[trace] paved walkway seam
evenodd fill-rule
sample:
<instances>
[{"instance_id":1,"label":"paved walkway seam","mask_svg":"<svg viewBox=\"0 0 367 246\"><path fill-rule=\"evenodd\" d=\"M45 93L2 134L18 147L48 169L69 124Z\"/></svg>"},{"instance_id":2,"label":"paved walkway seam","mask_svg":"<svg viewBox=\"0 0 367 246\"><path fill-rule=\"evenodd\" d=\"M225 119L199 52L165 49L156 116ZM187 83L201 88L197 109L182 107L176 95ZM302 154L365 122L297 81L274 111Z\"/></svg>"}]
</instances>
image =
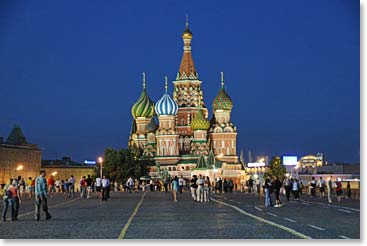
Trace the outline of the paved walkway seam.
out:
<instances>
[{"instance_id":1,"label":"paved walkway seam","mask_svg":"<svg viewBox=\"0 0 367 246\"><path fill-rule=\"evenodd\" d=\"M144 192L139 202L135 208L133 212L129 218L127 222L121 231L120 235L119 235L118 239L124 239L124 238L126 235L128 229L133 219L137 213L143 201L146 194L146 192Z\"/></svg>"},{"instance_id":2,"label":"paved walkway seam","mask_svg":"<svg viewBox=\"0 0 367 246\"><path fill-rule=\"evenodd\" d=\"M215 201L216 202L232 208L245 215L252 218L260 221L267 224L271 225L288 232L300 238L305 239L312 239L312 238L306 235L288 227L278 224L268 220L262 218L254 215L245 211L241 209L236 206L223 202L217 200L212 198L211 200Z\"/></svg>"}]
</instances>

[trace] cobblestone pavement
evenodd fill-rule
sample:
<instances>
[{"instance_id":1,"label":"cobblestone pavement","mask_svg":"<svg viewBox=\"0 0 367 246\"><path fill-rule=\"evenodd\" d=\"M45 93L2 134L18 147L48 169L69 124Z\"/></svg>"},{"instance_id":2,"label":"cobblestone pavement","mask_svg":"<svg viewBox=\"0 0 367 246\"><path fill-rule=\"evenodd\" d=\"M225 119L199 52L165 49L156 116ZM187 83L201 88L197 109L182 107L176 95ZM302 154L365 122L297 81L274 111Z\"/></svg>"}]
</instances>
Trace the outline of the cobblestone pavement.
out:
<instances>
[{"instance_id":1,"label":"cobblestone pavement","mask_svg":"<svg viewBox=\"0 0 367 246\"><path fill-rule=\"evenodd\" d=\"M131 193L112 192L110 201L102 202L94 197L88 200L79 198L69 199L60 194L49 200L50 211L53 217L50 221L46 221L41 211L41 221L34 221L34 199L24 198L20 211L19 221L13 222L8 221L0 223L0 238L6 239L15 238L93 239L95 238L108 239L207 239L292 239L307 238L360 239L360 205L359 200L344 200L340 203L328 203L326 199L310 198L304 195L299 201L284 202L284 206L279 208L264 207L264 197L238 192L212 195L213 200L206 204L194 202L188 192L178 196L178 203L173 202L171 193L152 192L140 193Z\"/></svg>"}]
</instances>

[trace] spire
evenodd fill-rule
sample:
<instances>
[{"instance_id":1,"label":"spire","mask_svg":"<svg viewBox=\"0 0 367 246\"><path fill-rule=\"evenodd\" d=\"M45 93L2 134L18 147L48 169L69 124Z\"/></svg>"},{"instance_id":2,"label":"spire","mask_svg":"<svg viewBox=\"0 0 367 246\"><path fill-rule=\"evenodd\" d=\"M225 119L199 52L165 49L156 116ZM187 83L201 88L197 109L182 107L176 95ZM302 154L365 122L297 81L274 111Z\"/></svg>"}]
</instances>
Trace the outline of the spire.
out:
<instances>
[{"instance_id":1,"label":"spire","mask_svg":"<svg viewBox=\"0 0 367 246\"><path fill-rule=\"evenodd\" d=\"M221 86L223 89L224 85L224 74L225 73L221 72Z\"/></svg>"},{"instance_id":2,"label":"spire","mask_svg":"<svg viewBox=\"0 0 367 246\"><path fill-rule=\"evenodd\" d=\"M145 72L142 73L143 77L143 89L146 89L146 79Z\"/></svg>"},{"instance_id":3,"label":"spire","mask_svg":"<svg viewBox=\"0 0 367 246\"><path fill-rule=\"evenodd\" d=\"M179 69L179 71L176 80L194 80L198 79L198 77L194 64L191 52L191 47L192 33L189 28L188 17L187 15L186 17L186 27L184 32L183 32L182 36L184 43L184 52Z\"/></svg>"},{"instance_id":4,"label":"spire","mask_svg":"<svg viewBox=\"0 0 367 246\"><path fill-rule=\"evenodd\" d=\"M168 93L168 79L166 75L165 78L165 92Z\"/></svg>"}]
</instances>

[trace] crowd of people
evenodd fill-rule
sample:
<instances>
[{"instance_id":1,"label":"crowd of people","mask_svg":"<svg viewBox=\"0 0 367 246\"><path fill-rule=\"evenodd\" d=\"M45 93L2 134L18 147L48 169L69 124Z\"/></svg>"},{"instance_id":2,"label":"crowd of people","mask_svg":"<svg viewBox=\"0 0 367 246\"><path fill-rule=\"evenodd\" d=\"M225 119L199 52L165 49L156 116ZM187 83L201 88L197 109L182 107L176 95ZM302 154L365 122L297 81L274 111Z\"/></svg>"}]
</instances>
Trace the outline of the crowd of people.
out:
<instances>
[{"instance_id":1,"label":"crowd of people","mask_svg":"<svg viewBox=\"0 0 367 246\"><path fill-rule=\"evenodd\" d=\"M231 193L238 188L237 183L230 179L215 178L211 183L209 176L193 175L190 179L175 176L173 177L168 176L162 179L150 180L140 180L131 176L125 181L118 182L117 180L111 183L109 178L105 176L94 178L89 175L80 177L78 188L76 190L76 178L72 175L66 179L55 179L52 174L46 179L46 173L43 169L36 178L29 177L26 182L20 175L15 179L10 179L7 184L3 184L0 190L3 200L3 208L2 219L6 222L6 216L9 208L11 212L11 220L14 221L18 219L19 208L24 197L24 193L28 193L28 198L35 198L35 219L40 220L40 211L41 205L46 215L46 220L51 219L51 215L48 211L47 201L49 197L53 197L55 193L60 193L69 198L74 198L76 192L79 192L81 198L90 199L94 193L96 198L106 202L110 197L110 190L127 192L152 191L161 191L166 193L172 192L174 202L178 202L177 193L190 192L193 200L202 203L208 203L210 200L211 193L215 194ZM240 190L244 193L246 187L248 193L260 195L262 193L264 196L264 201L266 208L271 206L278 207L284 206L279 195L283 195L288 202L292 194L295 200L299 200L305 187L302 182L294 178L286 177L282 180L275 176L273 177L267 177L261 184L258 179L254 180L251 178L244 183L240 183ZM330 176L327 181L321 177L317 180L313 176L311 180L307 185L309 196L316 197L317 190L321 199L326 197L331 204L332 200L332 194L336 193L337 201L341 202L343 192L341 180L338 178L335 182ZM347 182L347 197L351 196L350 182Z\"/></svg>"},{"instance_id":2,"label":"crowd of people","mask_svg":"<svg viewBox=\"0 0 367 246\"><path fill-rule=\"evenodd\" d=\"M35 220L40 221L40 211L41 205L46 216L46 220L52 219L52 217L48 210L47 199L48 201L48 196L47 181L45 177L47 173L43 170L41 170L40 175L33 179L30 177L26 184L23 178L19 176L15 179L9 179L8 184L3 184L0 190L1 194L3 198L3 205L2 220L5 221L7 220L6 216L10 207L11 215L11 221L15 221L18 220L19 209L23 199L23 194L25 191L29 193L29 198L35 197Z\"/></svg>"},{"instance_id":3,"label":"crowd of people","mask_svg":"<svg viewBox=\"0 0 367 246\"><path fill-rule=\"evenodd\" d=\"M287 201L291 200L290 199L290 195L292 194L295 200L299 200L300 196L304 188L303 182L295 178L291 178L287 177L281 182L278 177L269 177L265 179L263 186L265 196L265 206L267 207L272 206L277 207L281 207L283 204L280 199L280 194L284 194ZM339 177L336 181L332 181L332 176L326 182L321 176L318 181L313 176L308 185L309 192L308 195L315 198L317 190L319 191L319 195L321 199L325 197L325 192L327 192L327 198L329 203L332 203L332 196L335 191L336 194L337 202L341 202L343 192L341 180ZM351 195L350 183L347 181L347 196L350 197ZM273 193L275 197L275 203L274 205L272 197Z\"/></svg>"}]
</instances>

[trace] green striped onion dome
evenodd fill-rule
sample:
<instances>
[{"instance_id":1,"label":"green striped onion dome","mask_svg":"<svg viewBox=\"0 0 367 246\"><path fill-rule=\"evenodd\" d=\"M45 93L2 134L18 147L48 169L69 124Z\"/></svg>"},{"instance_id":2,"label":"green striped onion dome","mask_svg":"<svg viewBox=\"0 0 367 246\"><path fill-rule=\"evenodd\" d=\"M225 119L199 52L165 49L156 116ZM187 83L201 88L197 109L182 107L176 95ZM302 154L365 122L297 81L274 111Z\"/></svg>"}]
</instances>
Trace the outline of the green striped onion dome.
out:
<instances>
[{"instance_id":1,"label":"green striped onion dome","mask_svg":"<svg viewBox=\"0 0 367 246\"><path fill-rule=\"evenodd\" d=\"M206 119L205 118L203 114L201 109L200 109L197 115L192 119L191 124L191 128L194 130L205 130L209 129L210 125L210 122Z\"/></svg>"},{"instance_id":2,"label":"green striped onion dome","mask_svg":"<svg viewBox=\"0 0 367 246\"><path fill-rule=\"evenodd\" d=\"M218 94L215 98L213 102L213 109L216 110L220 109L223 110L230 110L233 108L233 104L231 99L227 93L226 92L224 88L224 86L222 86Z\"/></svg>"},{"instance_id":3,"label":"green striped onion dome","mask_svg":"<svg viewBox=\"0 0 367 246\"><path fill-rule=\"evenodd\" d=\"M155 113L154 108L154 103L149 97L147 94L146 89L143 89L143 91L140 96L136 103L133 106L131 110L131 112L133 116L135 119L139 117L153 117Z\"/></svg>"}]
</instances>

